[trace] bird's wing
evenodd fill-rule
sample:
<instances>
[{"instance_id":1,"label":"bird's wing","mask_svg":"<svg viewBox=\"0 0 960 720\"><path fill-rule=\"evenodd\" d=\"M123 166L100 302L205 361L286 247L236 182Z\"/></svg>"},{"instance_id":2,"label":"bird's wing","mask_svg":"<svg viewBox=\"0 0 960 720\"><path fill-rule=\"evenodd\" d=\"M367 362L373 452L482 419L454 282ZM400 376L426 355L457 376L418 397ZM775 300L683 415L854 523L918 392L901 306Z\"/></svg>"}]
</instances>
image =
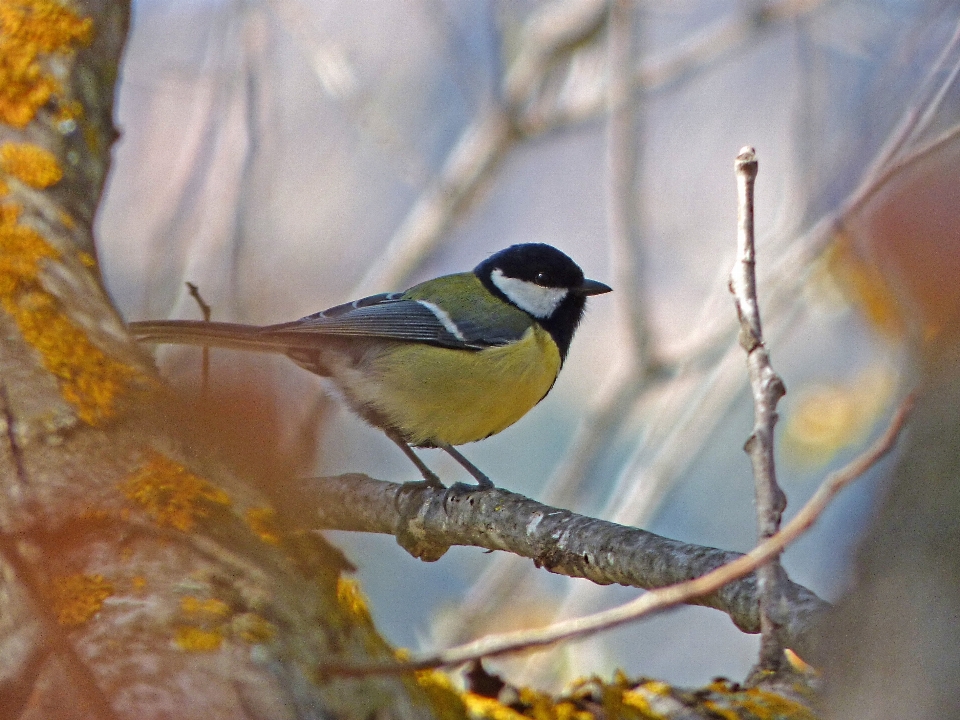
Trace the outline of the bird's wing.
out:
<instances>
[{"instance_id":1,"label":"bird's wing","mask_svg":"<svg viewBox=\"0 0 960 720\"><path fill-rule=\"evenodd\" d=\"M477 350L496 345L502 345L520 338L516 332L492 332L480 326L470 317L455 318L428 300L405 298L403 292L373 296L331 308L305 317L293 322L265 327L260 331L267 335L284 334L313 334L348 337L372 337L422 343L461 349Z\"/></svg>"}]
</instances>

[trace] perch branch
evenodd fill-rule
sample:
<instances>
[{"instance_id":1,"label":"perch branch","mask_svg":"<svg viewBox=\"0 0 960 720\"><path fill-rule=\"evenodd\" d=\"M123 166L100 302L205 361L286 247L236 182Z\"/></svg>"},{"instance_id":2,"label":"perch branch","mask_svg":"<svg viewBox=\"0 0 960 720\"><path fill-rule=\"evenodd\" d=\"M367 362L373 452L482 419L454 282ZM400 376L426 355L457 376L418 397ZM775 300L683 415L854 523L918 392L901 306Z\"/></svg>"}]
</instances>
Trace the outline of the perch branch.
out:
<instances>
[{"instance_id":1,"label":"perch branch","mask_svg":"<svg viewBox=\"0 0 960 720\"><path fill-rule=\"evenodd\" d=\"M315 516L318 528L393 534L400 545L414 556L427 561L437 560L454 544L506 551L533 560L536 565L556 574L585 578L600 585L617 584L647 589L660 588L701 576L742 556L738 553L679 542L642 530L561 510L499 488L477 492L463 485L445 489L424 488L411 491L408 486L376 480L358 474L309 480L308 491L316 494ZM725 611L744 632L759 632L760 626L755 578L747 578L699 597L695 603ZM790 618L787 631L792 647L805 649L814 618L828 605L808 589L786 581Z\"/></svg>"}]
</instances>

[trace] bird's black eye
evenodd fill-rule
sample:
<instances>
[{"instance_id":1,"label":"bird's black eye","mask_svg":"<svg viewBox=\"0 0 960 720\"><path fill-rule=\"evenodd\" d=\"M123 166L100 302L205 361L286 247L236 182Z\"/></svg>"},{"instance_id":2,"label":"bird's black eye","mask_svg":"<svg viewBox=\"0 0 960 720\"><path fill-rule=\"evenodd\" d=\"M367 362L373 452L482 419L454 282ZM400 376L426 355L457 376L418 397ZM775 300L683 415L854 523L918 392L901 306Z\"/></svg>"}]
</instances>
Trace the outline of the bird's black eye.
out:
<instances>
[{"instance_id":1,"label":"bird's black eye","mask_svg":"<svg viewBox=\"0 0 960 720\"><path fill-rule=\"evenodd\" d=\"M538 272L535 278L535 282L537 285L546 286L548 283L547 274L543 272Z\"/></svg>"}]
</instances>

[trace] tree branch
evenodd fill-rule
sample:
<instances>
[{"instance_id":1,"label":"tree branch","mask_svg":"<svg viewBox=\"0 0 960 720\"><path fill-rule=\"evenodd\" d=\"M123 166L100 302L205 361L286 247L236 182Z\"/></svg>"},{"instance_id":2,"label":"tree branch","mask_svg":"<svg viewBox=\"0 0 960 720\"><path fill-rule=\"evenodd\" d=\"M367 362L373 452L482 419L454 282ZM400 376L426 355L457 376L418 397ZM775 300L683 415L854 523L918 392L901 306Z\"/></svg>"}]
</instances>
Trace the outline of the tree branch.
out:
<instances>
[{"instance_id":1,"label":"tree branch","mask_svg":"<svg viewBox=\"0 0 960 720\"><path fill-rule=\"evenodd\" d=\"M404 549L424 561L437 561L453 544L505 551L534 560L534 564L556 574L585 578L600 585L617 584L647 589L660 588L700 576L742 556L738 553L679 542L656 534L552 507L499 488L479 492L460 484L447 489L418 488L372 479L363 474L309 479L305 492L315 494L315 520L318 528L393 534ZM693 602L726 612L741 630L754 633L760 630L756 581L749 577L698 598ZM805 648L815 619L828 605L812 592L787 580L786 590L791 619L787 632L791 648Z\"/></svg>"},{"instance_id":2,"label":"tree branch","mask_svg":"<svg viewBox=\"0 0 960 720\"><path fill-rule=\"evenodd\" d=\"M435 667L450 667L486 657L527 650L581 637L624 624L683 603L702 602L727 587L742 585L745 577L774 558L812 526L836 495L890 452L904 427L913 407L913 395L906 398L893 416L885 432L863 453L838 471L828 476L810 499L783 529L745 555L728 553L734 560L702 576L650 592L622 606L540 629L519 631L490 636L431 655L401 663L358 665L331 664L321 668L321 673L356 677L374 674L394 674ZM807 629L818 617L826 604L801 586L788 583L784 587L786 609L793 620L784 626L797 637L788 644L802 655L810 651L810 639ZM400 486L394 486L392 493L381 487L362 494L344 490L346 498L365 496L368 501L399 497ZM392 513L382 505L367 514L373 524L388 524ZM346 481L391 485L356 475L337 478L322 478L319 482L342 483ZM335 493L325 497L327 507L337 505L342 498ZM430 495L463 492L452 488L445 491L430 489L423 491ZM484 497L498 493L508 496L514 495L501 490L483 492ZM489 527L483 532L489 537L495 536Z\"/></svg>"}]
</instances>

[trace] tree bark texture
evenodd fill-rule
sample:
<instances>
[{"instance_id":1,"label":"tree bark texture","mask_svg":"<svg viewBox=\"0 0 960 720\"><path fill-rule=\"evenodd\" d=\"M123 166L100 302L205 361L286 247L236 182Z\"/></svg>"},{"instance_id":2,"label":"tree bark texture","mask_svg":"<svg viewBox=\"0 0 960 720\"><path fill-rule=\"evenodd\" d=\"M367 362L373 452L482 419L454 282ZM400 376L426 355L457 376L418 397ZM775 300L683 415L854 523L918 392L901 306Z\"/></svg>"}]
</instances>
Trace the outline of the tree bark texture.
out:
<instances>
[{"instance_id":1,"label":"tree bark texture","mask_svg":"<svg viewBox=\"0 0 960 720\"><path fill-rule=\"evenodd\" d=\"M319 678L316 667L335 658L360 660L392 657L392 650L377 636L358 590L338 575L348 564L322 540L280 529L273 510L245 479L215 461L199 435L184 437L175 426L185 426L174 402L164 396L151 362L131 342L101 287L91 231L116 133L111 122L114 88L130 12L129 3L106 0L4 0L0 5L0 451L0 715L5 718L434 718L440 701L411 676L344 681Z\"/></svg>"}]
</instances>

